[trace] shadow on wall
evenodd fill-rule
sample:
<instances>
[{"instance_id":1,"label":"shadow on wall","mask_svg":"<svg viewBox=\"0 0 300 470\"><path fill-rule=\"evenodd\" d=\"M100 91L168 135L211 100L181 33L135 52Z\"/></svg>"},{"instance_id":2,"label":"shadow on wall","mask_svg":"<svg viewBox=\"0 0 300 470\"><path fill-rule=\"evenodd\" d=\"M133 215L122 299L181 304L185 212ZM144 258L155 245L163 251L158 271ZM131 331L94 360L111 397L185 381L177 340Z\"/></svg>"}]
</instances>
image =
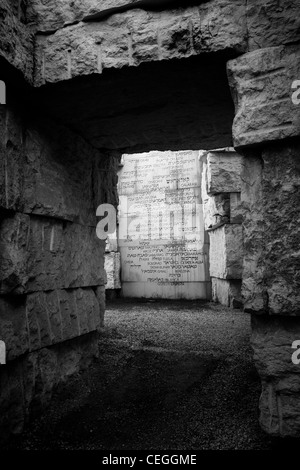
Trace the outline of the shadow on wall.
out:
<instances>
[{"instance_id":1,"label":"shadow on wall","mask_svg":"<svg viewBox=\"0 0 300 470\"><path fill-rule=\"evenodd\" d=\"M187 59L163 61L142 64L138 67L130 67L116 70L112 69L104 69L102 74L93 74L86 77L79 77L60 83L44 85L32 92L30 108L35 103L55 119L62 121L81 135L96 148L131 153L147 152L154 149L162 151L169 150L196 150L232 146L232 125L234 114L234 107L228 83L225 63L234 56L231 50L222 53L206 54L200 57L191 57Z\"/></svg>"}]
</instances>

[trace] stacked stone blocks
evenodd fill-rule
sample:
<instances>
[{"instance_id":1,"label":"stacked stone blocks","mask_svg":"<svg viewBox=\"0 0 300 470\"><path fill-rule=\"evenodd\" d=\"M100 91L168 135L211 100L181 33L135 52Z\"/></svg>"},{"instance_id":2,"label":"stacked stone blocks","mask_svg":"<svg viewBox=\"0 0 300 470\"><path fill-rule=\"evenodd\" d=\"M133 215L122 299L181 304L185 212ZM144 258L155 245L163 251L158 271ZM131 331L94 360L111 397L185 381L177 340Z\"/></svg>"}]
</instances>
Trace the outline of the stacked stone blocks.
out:
<instances>
[{"instance_id":1,"label":"stacked stone blocks","mask_svg":"<svg viewBox=\"0 0 300 470\"><path fill-rule=\"evenodd\" d=\"M202 195L205 229L209 232L210 246L210 273L212 281L212 300L228 306L240 308L242 304L241 295L242 263L243 255L242 207L240 195L241 185L242 157L231 148L203 152L202 158L203 162Z\"/></svg>"},{"instance_id":2,"label":"stacked stone blocks","mask_svg":"<svg viewBox=\"0 0 300 470\"><path fill-rule=\"evenodd\" d=\"M300 43L263 48L249 53L228 63L228 74L236 108L236 114L233 125L234 146L245 156L242 174L242 196L244 212L244 258L242 291L245 311L252 314L252 343L255 363L262 381L262 393L260 399L260 422L263 429L273 436L300 437L300 370L298 362L293 362L294 342L300 340L300 253L299 249L300 231L300 169L299 165L300 145L299 139L300 105L293 98L293 82L300 77ZM286 24L281 30L287 34Z\"/></svg>"},{"instance_id":3,"label":"stacked stone blocks","mask_svg":"<svg viewBox=\"0 0 300 470\"><path fill-rule=\"evenodd\" d=\"M0 408L6 410L6 401L10 401L10 420L5 412L0 416L0 425L15 433L21 430L31 409L31 399L36 403L46 403L54 387L68 376L88 364L97 353L97 332L103 325L105 302L104 242L96 237L96 207L105 191L102 180L103 174L100 170L102 155L70 131L49 121L25 122L8 107L2 107L0 111L0 330L0 339L6 343L6 365L0 369ZM40 382L40 398L35 396L35 380ZM35 362L33 374L29 373ZM67 362L63 364L64 354ZM65 341L70 345L64 347Z\"/></svg>"}]
</instances>

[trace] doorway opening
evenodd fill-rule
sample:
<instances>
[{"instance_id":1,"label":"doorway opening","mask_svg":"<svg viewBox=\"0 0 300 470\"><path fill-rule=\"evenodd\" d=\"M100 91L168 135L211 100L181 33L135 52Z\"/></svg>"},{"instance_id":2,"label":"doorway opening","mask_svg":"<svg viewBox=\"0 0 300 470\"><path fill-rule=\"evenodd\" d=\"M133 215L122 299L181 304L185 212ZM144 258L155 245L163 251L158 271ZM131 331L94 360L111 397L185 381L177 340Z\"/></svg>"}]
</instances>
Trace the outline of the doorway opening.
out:
<instances>
[{"instance_id":1,"label":"doorway opening","mask_svg":"<svg viewBox=\"0 0 300 470\"><path fill-rule=\"evenodd\" d=\"M118 191L119 197L117 230L107 241L105 267L108 275L107 294L112 299L114 290L118 290L122 297L137 298L168 299L213 300L227 306L241 308L242 242L241 176L242 158L232 147L207 151L156 151L134 154L123 154L118 175Z\"/></svg>"}]
</instances>

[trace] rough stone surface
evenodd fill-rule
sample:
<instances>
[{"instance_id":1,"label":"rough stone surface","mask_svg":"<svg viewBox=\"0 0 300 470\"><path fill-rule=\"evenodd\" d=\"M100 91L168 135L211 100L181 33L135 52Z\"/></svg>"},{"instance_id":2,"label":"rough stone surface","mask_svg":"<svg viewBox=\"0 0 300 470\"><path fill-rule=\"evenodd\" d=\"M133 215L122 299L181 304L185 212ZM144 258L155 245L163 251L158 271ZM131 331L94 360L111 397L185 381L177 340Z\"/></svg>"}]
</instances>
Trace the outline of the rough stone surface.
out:
<instances>
[{"instance_id":1,"label":"rough stone surface","mask_svg":"<svg viewBox=\"0 0 300 470\"><path fill-rule=\"evenodd\" d=\"M118 250L118 246L117 231L115 231L115 232L107 236L107 237L105 241L105 251L106 253L119 251ZM117 215L118 217L118 214Z\"/></svg>"},{"instance_id":2,"label":"rough stone surface","mask_svg":"<svg viewBox=\"0 0 300 470\"><path fill-rule=\"evenodd\" d=\"M254 360L262 381L262 393L260 399L260 421L261 425L266 432L274 436L288 437L300 437L300 417L299 413L300 399L300 365L292 363L292 355L296 350L291 347L293 342L300 339L300 318L290 318L278 316L274 317L252 315L252 335L251 342L254 353Z\"/></svg>"},{"instance_id":3,"label":"rough stone surface","mask_svg":"<svg viewBox=\"0 0 300 470\"><path fill-rule=\"evenodd\" d=\"M250 0L241 5L239 9L240 23L239 29L244 22L244 27L248 34L247 41L249 50L251 50L280 45L295 41L300 38L299 33L299 19L300 8L298 0L280 0L276 2L272 0L268 0L262 4L260 0ZM131 3L135 0L102 0L100 5L97 0L72 1L68 0L62 3L55 0L51 0L44 4L37 0L31 0L27 8L26 15L27 22L34 26L34 30L43 31L53 31L75 21L81 21L84 16L103 11L109 8ZM226 10L228 2L222 2L211 1L206 5L202 5L198 7L199 15L204 17L208 7L212 9L222 8L222 3ZM216 31L209 23L212 32ZM206 32L202 29L202 34Z\"/></svg>"},{"instance_id":4,"label":"rough stone surface","mask_svg":"<svg viewBox=\"0 0 300 470\"><path fill-rule=\"evenodd\" d=\"M137 0L101 0L101 3L97 0L66 0L62 2L55 0L49 0L44 4L39 1L41 0L30 0L27 11L27 18L29 22L33 23L35 27L40 31L49 31L60 28L69 23L76 21L81 21L83 17L92 14L114 7L135 2Z\"/></svg>"},{"instance_id":5,"label":"rough stone surface","mask_svg":"<svg viewBox=\"0 0 300 470\"><path fill-rule=\"evenodd\" d=\"M241 199L241 194L242 193L239 192L235 193L230 193L230 223L242 223L243 219L244 213L243 205Z\"/></svg>"},{"instance_id":6,"label":"rough stone surface","mask_svg":"<svg viewBox=\"0 0 300 470\"><path fill-rule=\"evenodd\" d=\"M6 107L0 111L0 207L36 214L49 216L84 224L96 225L96 208L102 199L95 200L95 194L100 195L104 190L104 175L99 170L101 166L102 155L83 140L67 129L48 120L42 120L38 123L26 119L20 119L16 113Z\"/></svg>"},{"instance_id":7,"label":"rough stone surface","mask_svg":"<svg viewBox=\"0 0 300 470\"><path fill-rule=\"evenodd\" d=\"M24 156L22 150L22 144L21 140L22 132L22 121L19 115L8 110L8 106L0 106L0 209L16 210L21 204L21 196L23 184L24 160Z\"/></svg>"},{"instance_id":8,"label":"rough stone surface","mask_svg":"<svg viewBox=\"0 0 300 470\"><path fill-rule=\"evenodd\" d=\"M54 48L61 53L57 72L63 80L70 75L67 64L67 50L72 49L72 74L96 71L107 66L135 65L144 61L175 57L184 57L192 54L229 48L235 49L240 52L291 43L299 39L299 4L297 0L281 0L277 2L269 0L262 5L259 0L229 2L228 0L217 0L205 2L197 7L188 8L184 10L169 10L159 13L135 9L126 13L114 15L99 23L87 24L81 23L84 16L125 4L122 0L105 0L100 3L95 0L80 0L61 2L54 0L44 3L34 0L22 3L20 9L18 1L9 2L4 0L1 7L3 11L2 34L1 38L3 43L1 54L31 78L33 67L33 38L35 32L40 46L37 55L40 68L38 77L43 76L41 69L45 68L46 51L43 52L45 41L49 61L55 60ZM104 46L101 56L100 65L95 39L104 40ZM84 35L86 39L83 45L79 38ZM78 25L67 26L74 22L80 22ZM47 39L39 33L49 34ZM106 56L102 65L102 55ZM133 3L133 0L127 0L126 3ZM155 26L159 25L159 34Z\"/></svg>"},{"instance_id":9,"label":"rough stone surface","mask_svg":"<svg viewBox=\"0 0 300 470\"><path fill-rule=\"evenodd\" d=\"M201 191L203 207L204 223L206 230L211 228L220 223L242 223L243 211L240 192L241 186L241 177L243 157L235 152L229 151L225 152L212 152L200 151L200 158L203 166ZM209 189L211 189L211 193L207 194ZM231 192L235 188L235 192Z\"/></svg>"},{"instance_id":10,"label":"rough stone surface","mask_svg":"<svg viewBox=\"0 0 300 470\"><path fill-rule=\"evenodd\" d=\"M218 228L209 232L210 242L210 249L209 253L210 257L210 276L222 279L242 279L243 249L243 233L242 226L235 224L226 224Z\"/></svg>"},{"instance_id":11,"label":"rough stone surface","mask_svg":"<svg viewBox=\"0 0 300 470\"><path fill-rule=\"evenodd\" d=\"M295 42L300 39L300 5L298 0L267 0L263 2L260 0L248 0L246 9L248 36L248 44L249 50L264 48L272 46L276 46Z\"/></svg>"},{"instance_id":12,"label":"rough stone surface","mask_svg":"<svg viewBox=\"0 0 300 470\"><path fill-rule=\"evenodd\" d=\"M243 183L242 188L242 197L245 214L243 226L244 248L242 293L246 312L247 311L263 312L264 306L266 300L266 296L263 291L263 271L264 249L265 236L264 221L262 187L262 178L263 162L259 152L253 153L247 152L247 158L245 158L243 164L242 179Z\"/></svg>"},{"instance_id":13,"label":"rough stone surface","mask_svg":"<svg viewBox=\"0 0 300 470\"><path fill-rule=\"evenodd\" d=\"M99 286L95 288L57 290L33 293L26 296L18 296L0 297L0 339L6 343L7 357L7 363L23 354L62 342L98 330L103 324L105 303L104 286Z\"/></svg>"},{"instance_id":14,"label":"rough stone surface","mask_svg":"<svg viewBox=\"0 0 300 470\"><path fill-rule=\"evenodd\" d=\"M59 288L87 287L105 284L105 277L103 269L104 257L104 242L97 238L95 228L58 220L16 213L15 215L4 218L0 224L0 294L12 293L17 294Z\"/></svg>"},{"instance_id":15,"label":"rough stone surface","mask_svg":"<svg viewBox=\"0 0 300 470\"><path fill-rule=\"evenodd\" d=\"M293 92L292 87L293 82L300 77L300 50L299 45L285 46L272 47L245 54L237 59L228 62L228 74L236 109L236 113L233 124L233 141L236 148L243 146L269 142L300 135L300 106L293 103L292 96Z\"/></svg>"},{"instance_id":16,"label":"rough stone surface","mask_svg":"<svg viewBox=\"0 0 300 470\"><path fill-rule=\"evenodd\" d=\"M37 46L35 56L36 69L35 78L35 83L38 87L46 82L56 82L77 76L95 73L102 73L103 69L112 67L119 68L126 66L136 66L144 62L175 58L182 58L206 52L211 52L228 49L233 49L239 52L246 52L246 29L245 0L237 0L233 3L227 0L216 0L196 7L179 10L174 10L159 12L147 12L143 10L133 10L120 15L114 15L106 21L88 24L82 23L62 29L48 36L40 35L36 36Z\"/></svg>"},{"instance_id":17,"label":"rough stone surface","mask_svg":"<svg viewBox=\"0 0 300 470\"><path fill-rule=\"evenodd\" d=\"M253 344L257 366L263 381L261 404L261 424L272 435L299 437L299 373L291 363L290 342L299 338L299 175L299 142L287 141L282 145L277 141L300 135L300 107L292 103L292 82L300 78L299 19L300 1L219 0L212 0L200 6L156 13L137 10L112 16L101 23L65 25L95 11L121 4L121 0L103 0L100 7L95 0L56 2L2 0L0 10L0 46L1 66L7 62L37 86L34 105L40 100L39 123L17 117L10 111L0 109L0 205L3 231L1 270L3 274L2 292L18 294L0 297L0 333L8 343L8 365L0 370L0 405L1 409L0 426L16 432L21 429L30 409L35 410L50 400L53 387L79 368L84 353L88 364L95 335L87 332L103 325L104 285L86 286L99 280L94 269L89 273L83 257L90 261L91 252L79 253L80 239L90 243L89 227L95 227L95 209L102 202L117 201L113 169L106 156L92 148L125 149L144 151L146 146L182 148L192 141L194 148L215 148L230 140L231 102L227 96L227 83L222 74L225 61L247 51L253 51L228 63L228 74L236 109L233 131L234 144L237 149L259 144L264 145L252 153L246 151L242 189L242 204L237 200L240 188L218 189L217 194L230 192L230 222L239 222L241 213L246 210L243 290L248 312L270 314L253 319ZM241 248L231 234L242 231L238 223L221 227L209 235L215 247L212 253L212 272L224 279L215 281L220 297L228 287L228 277L241 276L241 269L234 255L240 259ZM65 243L76 248L74 258L62 261L59 250ZM45 112L74 130L71 132L42 118ZM219 67L211 67L204 57L212 55ZM26 253L27 245L36 262L28 261ZM26 289L42 289L24 296ZM35 231L29 238L28 222ZM58 252L51 251L58 239ZM67 83L68 93L58 81ZM77 286L77 289L61 289L66 286ZM180 62L177 70L170 64ZM49 101L43 101L43 89ZM226 260L220 270L221 257ZM113 72L123 75L118 80ZM229 185L228 174L223 180ZM148 69L145 62L153 62Z\"/></svg>"},{"instance_id":18,"label":"rough stone surface","mask_svg":"<svg viewBox=\"0 0 300 470\"><path fill-rule=\"evenodd\" d=\"M209 229L220 223L228 223L230 218L230 200L228 194L223 193L210 197L209 196L205 199L202 199L203 203L204 221L205 230Z\"/></svg>"},{"instance_id":19,"label":"rough stone surface","mask_svg":"<svg viewBox=\"0 0 300 470\"><path fill-rule=\"evenodd\" d=\"M102 320L98 301L93 289L88 289L60 290L44 292L40 292L28 295L26 305L26 314L28 326L29 344L30 351L38 350L44 347L74 338L96 330L100 327Z\"/></svg>"},{"instance_id":20,"label":"rough stone surface","mask_svg":"<svg viewBox=\"0 0 300 470\"><path fill-rule=\"evenodd\" d=\"M107 289L120 289L121 287L120 272L121 268L120 253L116 252L111 252L109 253L105 253L105 263L104 265L107 276L106 290Z\"/></svg>"},{"instance_id":21,"label":"rough stone surface","mask_svg":"<svg viewBox=\"0 0 300 470\"><path fill-rule=\"evenodd\" d=\"M220 193L226 193L239 192L241 189L241 178L240 176L242 168L242 156L233 151L212 151L207 153L207 191L208 195L212 195Z\"/></svg>"},{"instance_id":22,"label":"rough stone surface","mask_svg":"<svg viewBox=\"0 0 300 470\"><path fill-rule=\"evenodd\" d=\"M24 74L24 77L30 82L32 82L33 76L33 65L34 37L33 32L25 25L26 19L26 10L25 2L22 3L25 8L23 9L19 6L21 2L19 0L1 0L0 11L0 56L4 58L12 65Z\"/></svg>"},{"instance_id":23,"label":"rough stone surface","mask_svg":"<svg viewBox=\"0 0 300 470\"><path fill-rule=\"evenodd\" d=\"M8 362L29 351L28 333L27 329L26 310L26 305L25 307L26 300L25 296L21 296L17 297L0 297L0 339L6 343L6 361Z\"/></svg>"},{"instance_id":24,"label":"rough stone surface","mask_svg":"<svg viewBox=\"0 0 300 470\"><path fill-rule=\"evenodd\" d=\"M99 306L99 320L97 320L97 328L101 329L104 325L104 318L106 305L105 286L104 285L93 288L93 290L96 296Z\"/></svg>"},{"instance_id":25,"label":"rough stone surface","mask_svg":"<svg viewBox=\"0 0 300 470\"><path fill-rule=\"evenodd\" d=\"M1 432L20 431L32 411L41 409L51 398L52 389L80 368L88 365L96 346L95 332L103 326L105 302L104 242L96 237L96 207L103 202L117 203L115 167L117 160L113 154L110 163L107 155L96 150L73 132L41 115L38 121L7 106L0 109L0 340L5 341L7 353L7 364L0 372L0 403L1 413L0 424Z\"/></svg>"},{"instance_id":26,"label":"rough stone surface","mask_svg":"<svg viewBox=\"0 0 300 470\"><path fill-rule=\"evenodd\" d=\"M29 216L22 214L17 214L7 218L3 218L0 223L0 294L11 293L20 294L24 293L26 284L28 280L27 261L29 257L29 253L27 251L27 245L29 226L30 223Z\"/></svg>"},{"instance_id":27,"label":"rough stone surface","mask_svg":"<svg viewBox=\"0 0 300 470\"><path fill-rule=\"evenodd\" d=\"M272 315L300 315L300 273L299 242L300 236L299 229L300 181L299 154L300 146L298 141L288 144L280 143L267 146L264 150L253 155L249 154L244 161L242 201L245 210L244 229L244 259L243 282L243 294L246 310L258 313L268 313Z\"/></svg>"},{"instance_id":28,"label":"rough stone surface","mask_svg":"<svg viewBox=\"0 0 300 470\"><path fill-rule=\"evenodd\" d=\"M242 308L241 285L241 280L227 280L215 278L213 276L212 281L212 299L213 301L232 308Z\"/></svg>"},{"instance_id":29,"label":"rough stone surface","mask_svg":"<svg viewBox=\"0 0 300 470\"><path fill-rule=\"evenodd\" d=\"M62 343L49 348L44 348L38 351L25 355L1 368L0 373L0 408L2 411L0 415L0 428L4 435L8 433L20 433L30 416L40 413L50 401L54 390L61 383L65 381L74 374L87 367L98 354L98 337L97 333L91 333L65 343Z\"/></svg>"}]
</instances>

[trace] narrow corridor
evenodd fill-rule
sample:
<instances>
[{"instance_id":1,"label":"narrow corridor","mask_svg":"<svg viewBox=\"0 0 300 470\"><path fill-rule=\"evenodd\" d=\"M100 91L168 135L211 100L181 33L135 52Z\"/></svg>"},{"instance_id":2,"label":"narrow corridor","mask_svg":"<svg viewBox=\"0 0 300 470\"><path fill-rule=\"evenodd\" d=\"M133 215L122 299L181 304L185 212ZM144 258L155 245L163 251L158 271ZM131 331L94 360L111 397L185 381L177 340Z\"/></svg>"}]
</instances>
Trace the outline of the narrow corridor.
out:
<instances>
[{"instance_id":1,"label":"narrow corridor","mask_svg":"<svg viewBox=\"0 0 300 470\"><path fill-rule=\"evenodd\" d=\"M48 410L29 425L21 437L15 437L4 447L23 449L99 449L103 450L128 449L134 450L249 449L270 449L272 445L270 438L263 433L258 424L258 403L260 392L260 381L253 364L250 343L250 317L238 310L231 310L209 302L197 301L138 301L119 299L107 304L104 329L99 342L100 356L89 370L72 379L56 393Z\"/></svg>"}]
</instances>

